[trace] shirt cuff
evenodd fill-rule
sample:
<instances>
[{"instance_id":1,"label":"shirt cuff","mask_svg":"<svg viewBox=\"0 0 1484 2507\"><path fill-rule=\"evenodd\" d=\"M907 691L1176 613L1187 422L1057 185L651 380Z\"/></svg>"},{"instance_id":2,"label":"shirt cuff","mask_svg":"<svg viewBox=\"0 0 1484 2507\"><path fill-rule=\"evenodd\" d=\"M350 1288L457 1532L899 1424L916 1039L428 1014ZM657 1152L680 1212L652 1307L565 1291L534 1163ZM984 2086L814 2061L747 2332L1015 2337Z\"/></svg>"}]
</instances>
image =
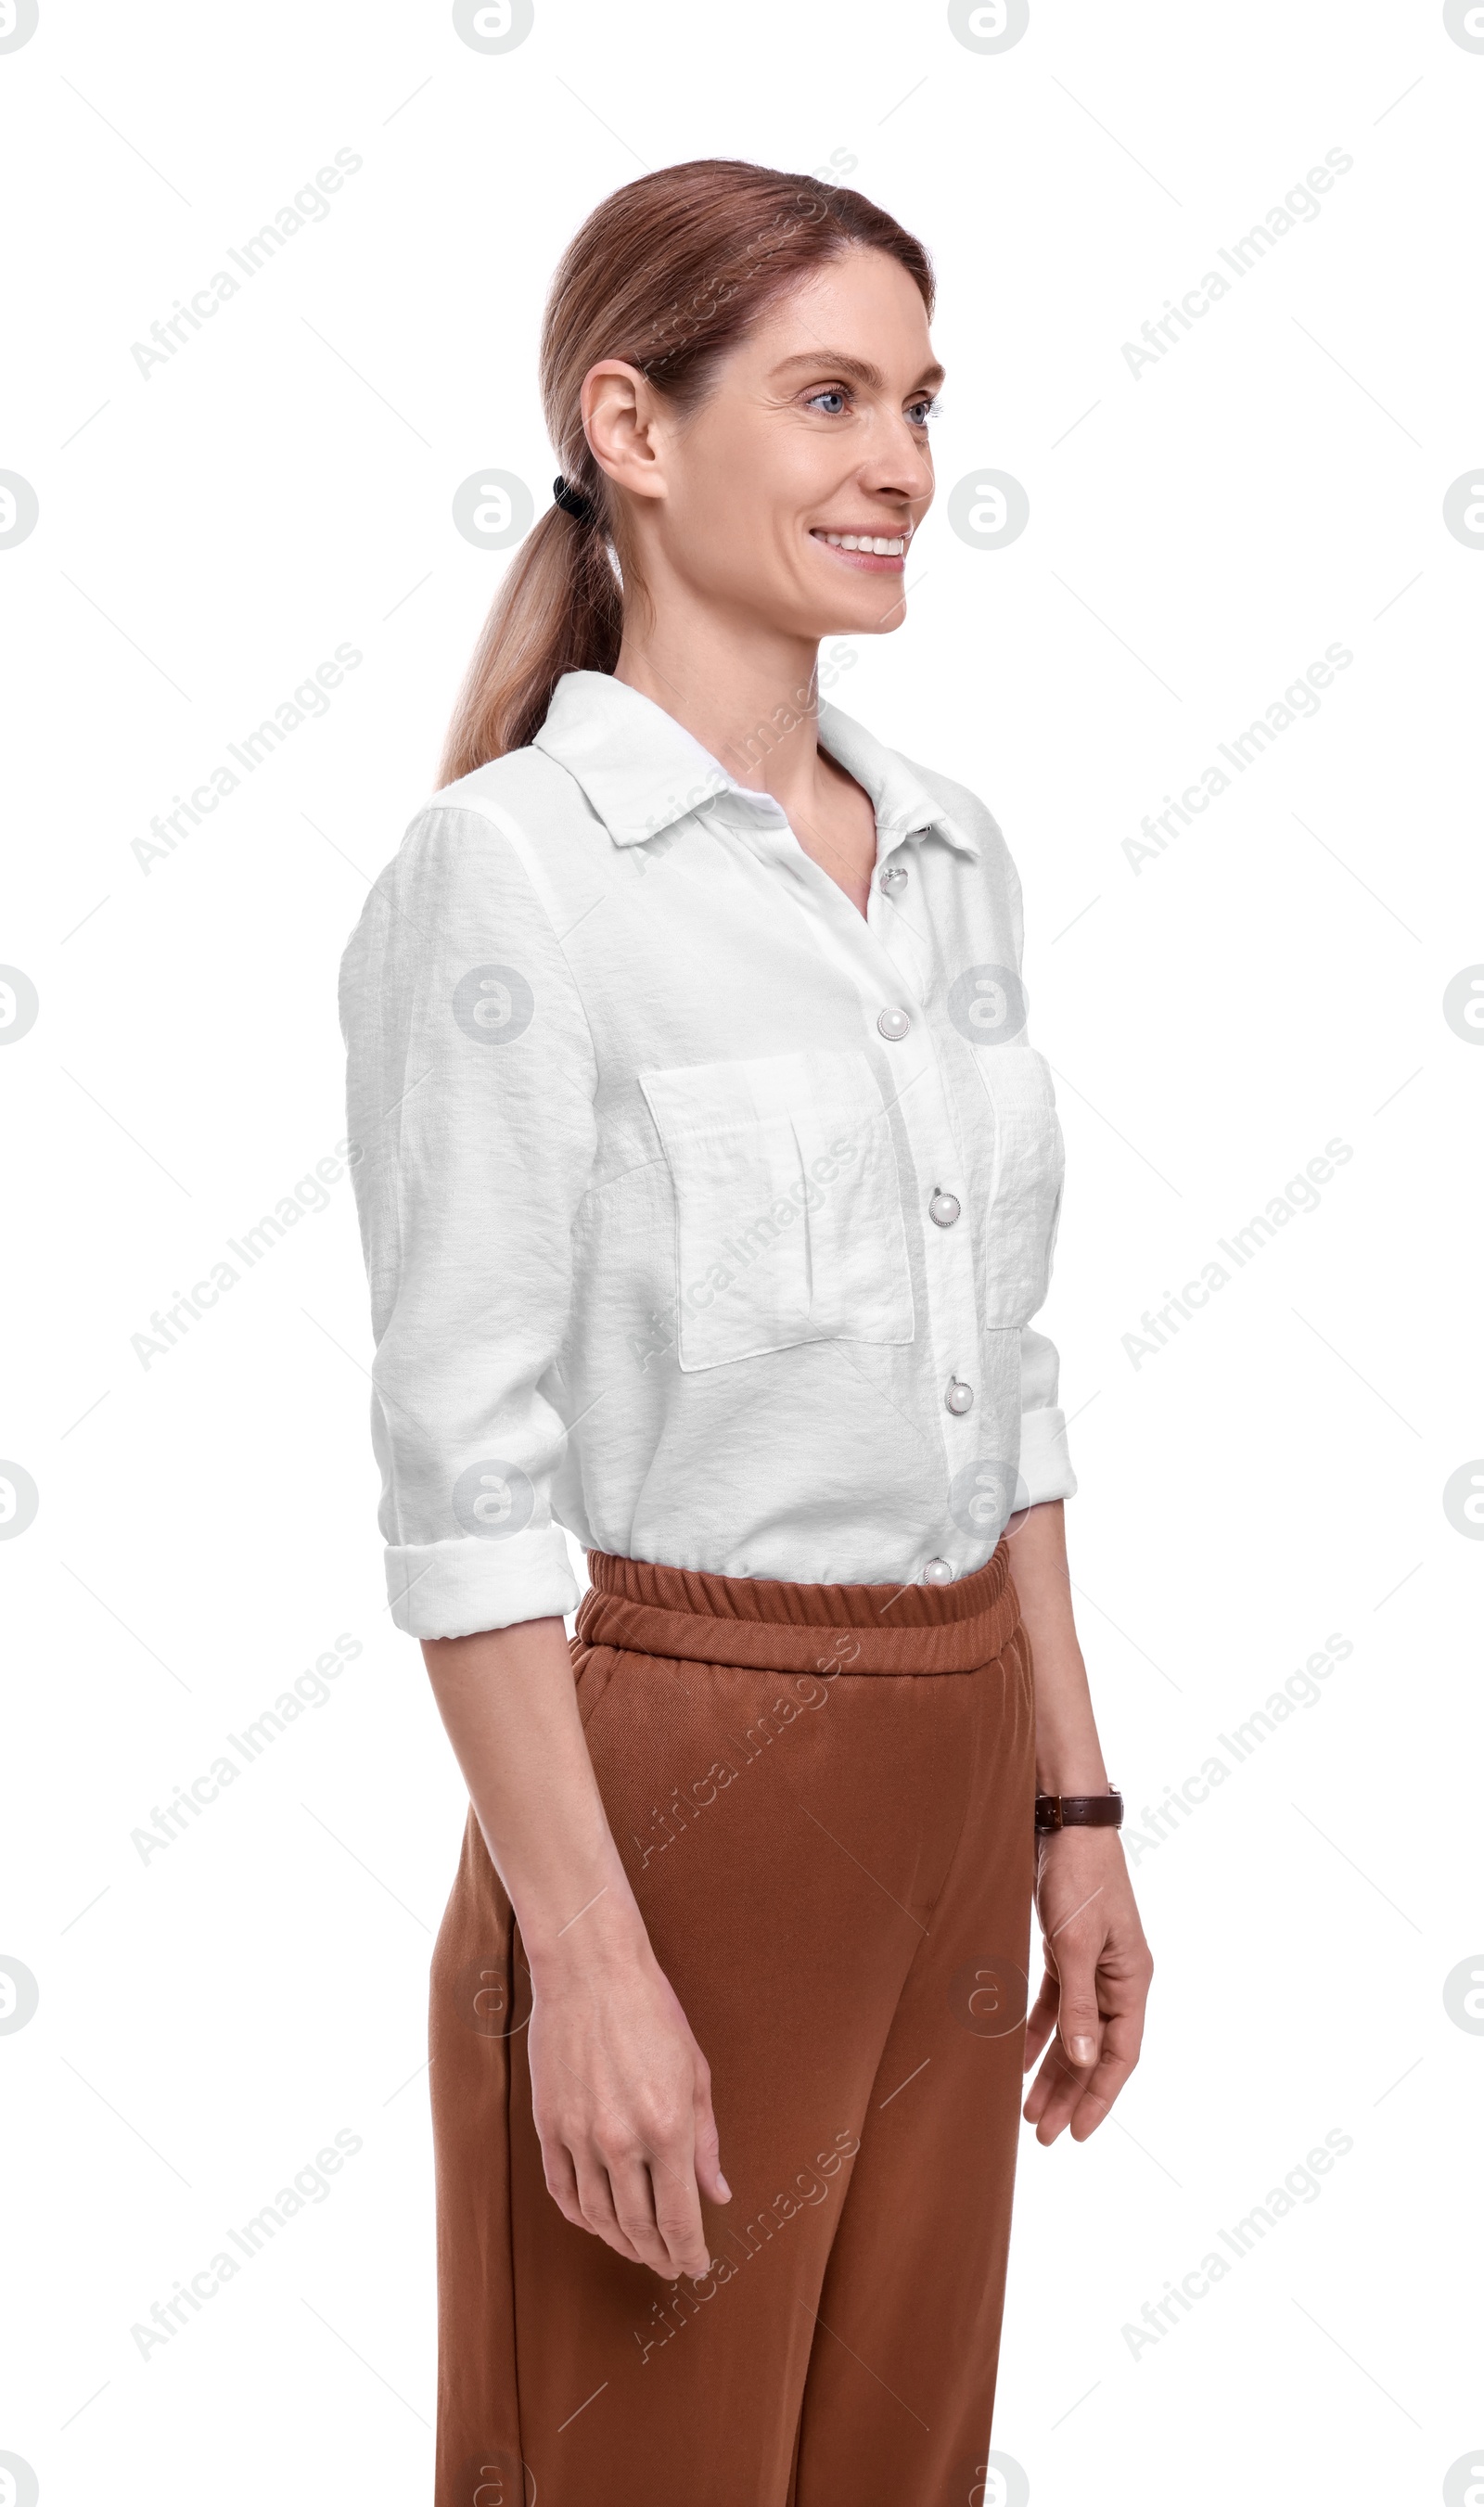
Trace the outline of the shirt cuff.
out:
<instances>
[{"instance_id":1,"label":"shirt cuff","mask_svg":"<svg viewBox=\"0 0 1484 2507\"><path fill-rule=\"evenodd\" d=\"M1030 1494L1025 1503L1032 1505L1074 1495L1078 1485L1068 1449L1066 1416L1059 1407L1041 1407L1022 1413L1019 1473Z\"/></svg>"},{"instance_id":2,"label":"shirt cuff","mask_svg":"<svg viewBox=\"0 0 1484 2507\"><path fill-rule=\"evenodd\" d=\"M387 1547L384 1555L390 1614L395 1625L419 1640L462 1636L547 1617L563 1617L576 1610L580 1596L561 1527L551 1524L497 1541L469 1537L430 1544Z\"/></svg>"}]
</instances>

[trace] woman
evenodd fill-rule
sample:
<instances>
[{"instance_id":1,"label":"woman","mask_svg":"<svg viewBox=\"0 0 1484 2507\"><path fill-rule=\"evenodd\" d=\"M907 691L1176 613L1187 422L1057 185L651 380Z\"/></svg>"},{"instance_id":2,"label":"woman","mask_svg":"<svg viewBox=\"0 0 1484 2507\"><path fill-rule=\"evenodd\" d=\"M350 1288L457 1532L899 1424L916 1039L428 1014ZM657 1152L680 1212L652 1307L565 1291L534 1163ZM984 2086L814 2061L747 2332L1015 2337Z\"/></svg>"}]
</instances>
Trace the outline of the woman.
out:
<instances>
[{"instance_id":1,"label":"woman","mask_svg":"<svg viewBox=\"0 0 1484 2507\"><path fill-rule=\"evenodd\" d=\"M441 2328L437 2507L968 2506L989 2442L1023 2061L1047 2049L1024 2110L1043 2142L1095 2129L1136 2061L1148 1971L1071 1617L1061 1503L1072 1491L1052 1344L1026 1326L1045 1294L1060 1202L1062 1150L1047 1068L1026 1041L1018 880L988 811L816 699L818 642L900 626L906 550L931 500L931 273L922 246L859 195L742 164L704 162L645 176L597 207L557 273L541 343L545 413L564 472L497 600L459 706L438 792L371 895L342 970L356 1176L378 1342L374 1409L393 1618L418 1638L472 1805L431 1979ZM587 1547L592 1581L569 1648L562 1619L579 1602L561 1526ZM1032 1884L1047 1972L1025 2024Z\"/></svg>"}]
</instances>

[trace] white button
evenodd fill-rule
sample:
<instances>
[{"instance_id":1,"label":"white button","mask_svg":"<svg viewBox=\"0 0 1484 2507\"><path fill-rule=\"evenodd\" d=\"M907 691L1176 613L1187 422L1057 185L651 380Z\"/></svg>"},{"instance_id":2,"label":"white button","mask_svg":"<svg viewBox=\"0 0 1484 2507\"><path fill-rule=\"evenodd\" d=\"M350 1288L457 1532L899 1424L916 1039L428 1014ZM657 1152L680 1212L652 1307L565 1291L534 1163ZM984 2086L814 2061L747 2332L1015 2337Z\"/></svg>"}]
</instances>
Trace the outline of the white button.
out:
<instances>
[{"instance_id":1,"label":"white button","mask_svg":"<svg viewBox=\"0 0 1484 2507\"><path fill-rule=\"evenodd\" d=\"M908 1014L899 1008L886 1009L879 1016L877 1022L878 1031L887 1041L900 1041L908 1035L911 1023Z\"/></svg>"},{"instance_id":2,"label":"white button","mask_svg":"<svg viewBox=\"0 0 1484 2507\"><path fill-rule=\"evenodd\" d=\"M945 1398L947 1409L956 1416L965 1415L973 1406L974 1395L972 1387L960 1379L954 1377L950 1381Z\"/></svg>"},{"instance_id":3,"label":"white button","mask_svg":"<svg viewBox=\"0 0 1484 2507\"><path fill-rule=\"evenodd\" d=\"M891 864L881 874L879 885L887 893L896 893L906 887L909 877L908 867L900 864Z\"/></svg>"},{"instance_id":4,"label":"white button","mask_svg":"<svg viewBox=\"0 0 1484 2507\"><path fill-rule=\"evenodd\" d=\"M929 1217L935 1225L945 1229L952 1226L960 1216L960 1205L957 1197L937 1187L928 1204Z\"/></svg>"},{"instance_id":5,"label":"white button","mask_svg":"<svg viewBox=\"0 0 1484 2507\"><path fill-rule=\"evenodd\" d=\"M949 1562L939 1556L927 1561L923 1571L923 1582L932 1585L943 1585L954 1580L954 1572Z\"/></svg>"}]
</instances>

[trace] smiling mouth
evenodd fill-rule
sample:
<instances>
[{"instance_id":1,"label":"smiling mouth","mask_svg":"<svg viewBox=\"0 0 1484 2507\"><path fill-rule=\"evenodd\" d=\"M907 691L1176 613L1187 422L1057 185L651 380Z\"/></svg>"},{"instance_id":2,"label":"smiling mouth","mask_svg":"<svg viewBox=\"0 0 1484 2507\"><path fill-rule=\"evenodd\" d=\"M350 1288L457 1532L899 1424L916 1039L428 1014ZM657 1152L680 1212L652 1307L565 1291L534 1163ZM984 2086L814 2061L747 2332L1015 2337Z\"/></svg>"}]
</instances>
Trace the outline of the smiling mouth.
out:
<instances>
[{"instance_id":1,"label":"smiling mouth","mask_svg":"<svg viewBox=\"0 0 1484 2507\"><path fill-rule=\"evenodd\" d=\"M901 566L911 535L911 530L893 535L832 531L817 526L809 534L820 543L867 564Z\"/></svg>"}]
</instances>

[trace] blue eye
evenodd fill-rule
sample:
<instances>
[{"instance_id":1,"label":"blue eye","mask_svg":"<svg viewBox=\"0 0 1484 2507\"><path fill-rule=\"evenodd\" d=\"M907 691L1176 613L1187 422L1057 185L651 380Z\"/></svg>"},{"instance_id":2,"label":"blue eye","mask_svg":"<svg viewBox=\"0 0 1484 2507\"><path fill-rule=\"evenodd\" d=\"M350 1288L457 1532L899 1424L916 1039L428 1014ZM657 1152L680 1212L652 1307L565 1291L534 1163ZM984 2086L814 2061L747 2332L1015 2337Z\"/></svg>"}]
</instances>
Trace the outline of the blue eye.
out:
<instances>
[{"instance_id":1,"label":"blue eye","mask_svg":"<svg viewBox=\"0 0 1484 2507\"><path fill-rule=\"evenodd\" d=\"M941 403L935 396L925 396L908 405L907 415L910 422L916 425L924 426L940 413Z\"/></svg>"},{"instance_id":2,"label":"blue eye","mask_svg":"<svg viewBox=\"0 0 1484 2507\"><path fill-rule=\"evenodd\" d=\"M841 414L848 404L846 392L841 387L829 386L810 396L808 405L814 406L827 401L837 404L836 409L826 411L826 415Z\"/></svg>"}]
</instances>

